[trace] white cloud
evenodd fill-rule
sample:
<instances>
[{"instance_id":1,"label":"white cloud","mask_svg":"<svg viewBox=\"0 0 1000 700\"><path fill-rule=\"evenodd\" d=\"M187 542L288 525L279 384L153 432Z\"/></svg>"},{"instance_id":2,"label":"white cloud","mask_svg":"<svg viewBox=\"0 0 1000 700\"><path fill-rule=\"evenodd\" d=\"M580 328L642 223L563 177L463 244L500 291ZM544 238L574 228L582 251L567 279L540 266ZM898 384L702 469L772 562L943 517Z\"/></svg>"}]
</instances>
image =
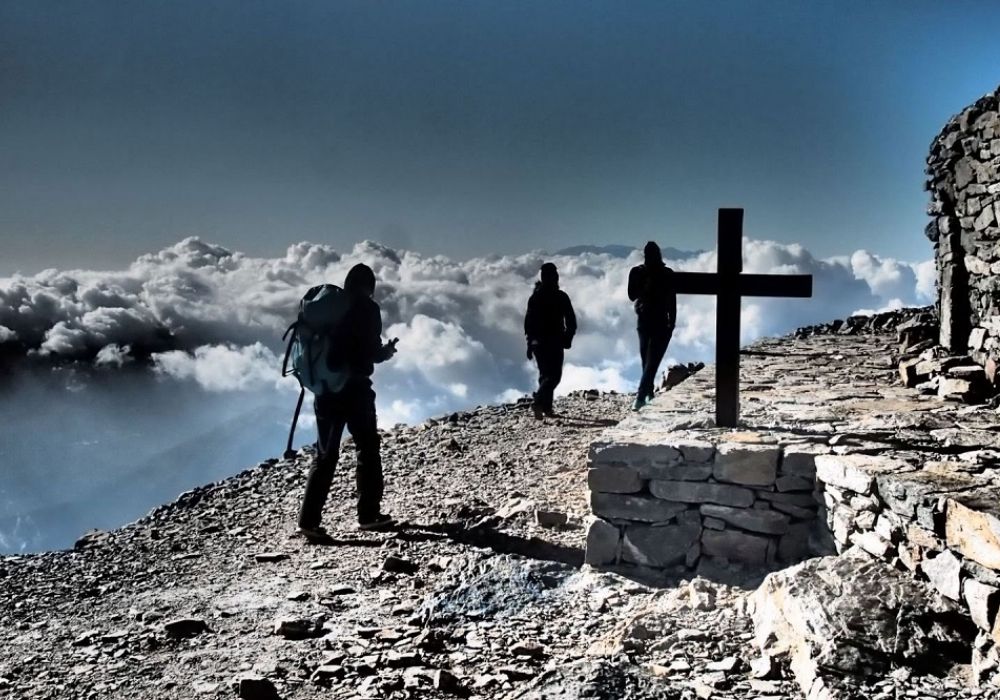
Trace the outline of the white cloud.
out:
<instances>
[{"instance_id":1,"label":"white cloud","mask_svg":"<svg viewBox=\"0 0 1000 700\"><path fill-rule=\"evenodd\" d=\"M348 252L308 242L296 243L278 258L255 258L189 237L159 252L142 256L123 271L52 270L0 280L0 343L17 340L35 354L115 363L126 345L134 357L151 357L160 374L195 381L214 391L267 390L278 385L282 331L293 319L298 301L307 288L325 281L341 284L350 267L361 260L372 266L379 280L376 297L382 308L386 337L400 337L399 354L376 371L376 388L383 414L395 420L415 420L427 414L521 395L532 391L536 372L524 359L523 312L540 264L549 258L559 266L562 286L574 300L580 328L567 360L561 392L577 388L629 390L639 377L634 315L626 294L628 270L641 259L638 251L625 259L587 251L575 256L545 256L539 253L458 261L361 242ZM826 260L816 259L804 247L749 239L744 246L744 268L747 272L806 273L814 275L814 296L811 300L745 299L741 322L744 341L851 314L856 310L928 303L934 299L933 262L906 263L862 251ZM712 298L687 296L680 299L678 325L668 355L677 361L710 360L714 350L715 306ZM671 263L681 270L713 271L717 263L714 250Z\"/></svg>"}]
</instances>

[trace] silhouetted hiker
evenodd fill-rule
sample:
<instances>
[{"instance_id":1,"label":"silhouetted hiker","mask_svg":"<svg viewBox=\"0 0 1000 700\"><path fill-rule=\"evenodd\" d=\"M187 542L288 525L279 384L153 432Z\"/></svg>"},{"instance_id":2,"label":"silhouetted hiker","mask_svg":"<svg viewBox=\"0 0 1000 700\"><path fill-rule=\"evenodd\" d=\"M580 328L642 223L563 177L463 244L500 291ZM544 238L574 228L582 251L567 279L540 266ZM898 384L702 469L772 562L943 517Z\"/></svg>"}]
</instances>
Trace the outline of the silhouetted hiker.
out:
<instances>
[{"instance_id":1,"label":"silhouetted hiker","mask_svg":"<svg viewBox=\"0 0 1000 700\"><path fill-rule=\"evenodd\" d=\"M644 263L631 269L628 282L628 295L634 306L637 316L637 327L642 365L642 374L633 408L637 410L646 404L654 396L654 383L659 366L669 344L676 322L676 294L672 278L673 270L664 264L659 246L650 240L644 247Z\"/></svg>"},{"instance_id":2,"label":"silhouetted hiker","mask_svg":"<svg viewBox=\"0 0 1000 700\"><path fill-rule=\"evenodd\" d=\"M553 392L561 380L565 349L570 349L577 327L576 318L569 296L559 288L559 278L556 266L552 262L541 265L540 277L528 302L524 325L527 342L527 358L536 360L539 372L539 386L534 395L533 408L536 418L541 418L542 414L553 415Z\"/></svg>"},{"instance_id":3,"label":"silhouetted hiker","mask_svg":"<svg viewBox=\"0 0 1000 700\"><path fill-rule=\"evenodd\" d=\"M314 403L318 435L317 456L309 473L298 523L300 532L311 539L323 539L328 537L320 522L339 456L341 440L345 425L353 437L358 456L356 474L358 497L357 518L361 529L374 529L392 524L392 518L380 511L383 492L383 477L380 453L380 438L377 430L375 398L371 378L375 364L389 359L396 353L395 340L385 345L381 339L382 323L379 305L372 299L376 282L374 273L367 265L359 264L351 268L345 280L343 293L348 304L336 328L336 360L346 373L346 380L338 391L317 393Z\"/></svg>"}]
</instances>

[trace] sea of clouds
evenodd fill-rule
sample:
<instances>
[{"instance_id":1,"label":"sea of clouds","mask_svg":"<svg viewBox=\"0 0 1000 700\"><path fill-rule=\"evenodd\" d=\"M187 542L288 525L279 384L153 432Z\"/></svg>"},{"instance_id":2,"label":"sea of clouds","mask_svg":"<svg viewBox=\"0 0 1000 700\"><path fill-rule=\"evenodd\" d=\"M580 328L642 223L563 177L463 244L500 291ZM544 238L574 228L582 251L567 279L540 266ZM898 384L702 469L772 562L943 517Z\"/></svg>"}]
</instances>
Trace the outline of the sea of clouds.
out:
<instances>
[{"instance_id":1,"label":"sea of clouds","mask_svg":"<svg viewBox=\"0 0 1000 700\"><path fill-rule=\"evenodd\" d=\"M561 285L572 298L581 328L567 359L561 393L582 388L629 391L639 376L633 313L625 292L629 268L641 261L641 252L611 254L585 249L572 255L534 253L458 260L393 249L366 241L343 253L323 244L296 243L280 258L254 257L191 237L158 252L142 256L123 271L47 270L34 275L0 279L0 347L19 350L36 364L71 359L105 368L126 367L142 356L159 375L196 383L210 392L296 391L294 381L277 376L282 352L281 334L294 317L297 302L308 287L324 282L341 284L348 269L359 261L372 266L378 279L376 298L382 308L386 338L399 337L399 354L376 374L382 424L415 421L437 412L514 398L532 390L534 370L524 357L523 312L541 263L551 259L560 269ZM814 298L807 300L745 299L742 310L743 342L859 312L930 303L935 293L933 262L901 262L860 251L841 257L817 259L801 246L747 239L744 249L744 271L760 273L808 273L814 276ZM714 299L688 296L680 298L677 329L667 358L674 361L710 360L714 351ZM667 263L678 270L713 271L716 263L715 251L684 255Z\"/></svg>"},{"instance_id":2,"label":"sea of clouds","mask_svg":"<svg viewBox=\"0 0 1000 700\"><path fill-rule=\"evenodd\" d=\"M298 386L292 378L281 379L282 333L294 317L299 299L310 286L325 282L341 284L350 266L363 261L375 270L386 338L399 337L399 354L375 371L381 426L418 421L430 415L518 398L532 390L536 372L525 356L522 315L542 261L555 261L576 309L580 330L568 355L560 393L582 388L631 391L639 376L633 311L626 294L627 274L642 254L619 246L606 249L578 247L566 254L535 253L456 260L362 242L343 253L321 244L296 243L280 258L254 257L191 237L118 270L49 270L0 280L0 553L67 547L86 529L118 527L191 487L224 478L282 451ZM810 273L815 277L812 300L745 299L741 310L744 342L858 312L929 303L934 295L934 264L901 262L863 252L821 261L801 246L746 240L743 269L759 273ZM679 299L678 325L667 361L711 360L714 352L714 299L686 296ZM669 265L680 270L713 271L716 253L669 251ZM311 411L304 410L297 445L315 440Z\"/></svg>"}]
</instances>

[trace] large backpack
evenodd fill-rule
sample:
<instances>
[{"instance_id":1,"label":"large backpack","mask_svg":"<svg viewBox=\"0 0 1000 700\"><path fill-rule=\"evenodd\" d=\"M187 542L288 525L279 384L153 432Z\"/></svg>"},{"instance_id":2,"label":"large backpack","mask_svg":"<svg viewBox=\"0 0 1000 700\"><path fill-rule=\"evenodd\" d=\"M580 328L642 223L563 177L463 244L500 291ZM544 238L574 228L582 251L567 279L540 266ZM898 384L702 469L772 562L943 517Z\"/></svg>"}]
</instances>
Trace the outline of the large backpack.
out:
<instances>
[{"instance_id":1,"label":"large backpack","mask_svg":"<svg viewBox=\"0 0 1000 700\"><path fill-rule=\"evenodd\" d=\"M292 443L306 388L315 395L338 392L345 386L351 374L344 360L344 350L342 342L344 320L351 305L349 297L340 287L330 284L323 284L309 289L300 302L297 319L288 327L281 339L288 340L282 368L282 376L295 376L300 384L300 392L291 427L285 454L286 459L294 455Z\"/></svg>"}]
</instances>

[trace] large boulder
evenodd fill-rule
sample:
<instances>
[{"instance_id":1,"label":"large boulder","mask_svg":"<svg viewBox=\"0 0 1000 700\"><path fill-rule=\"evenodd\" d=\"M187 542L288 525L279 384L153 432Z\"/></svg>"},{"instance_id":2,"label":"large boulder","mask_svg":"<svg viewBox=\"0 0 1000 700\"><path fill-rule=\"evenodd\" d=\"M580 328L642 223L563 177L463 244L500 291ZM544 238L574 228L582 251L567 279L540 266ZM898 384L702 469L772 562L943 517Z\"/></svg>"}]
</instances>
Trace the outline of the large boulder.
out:
<instances>
[{"instance_id":1,"label":"large boulder","mask_svg":"<svg viewBox=\"0 0 1000 700\"><path fill-rule=\"evenodd\" d=\"M925 584L853 548L841 556L812 559L766 577L751 599L756 642L765 654L787 656L796 679L805 693L828 678L868 678L885 674L895 667L911 666L917 673L942 671L954 663L969 663L975 631L972 621L953 603Z\"/></svg>"}]
</instances>

